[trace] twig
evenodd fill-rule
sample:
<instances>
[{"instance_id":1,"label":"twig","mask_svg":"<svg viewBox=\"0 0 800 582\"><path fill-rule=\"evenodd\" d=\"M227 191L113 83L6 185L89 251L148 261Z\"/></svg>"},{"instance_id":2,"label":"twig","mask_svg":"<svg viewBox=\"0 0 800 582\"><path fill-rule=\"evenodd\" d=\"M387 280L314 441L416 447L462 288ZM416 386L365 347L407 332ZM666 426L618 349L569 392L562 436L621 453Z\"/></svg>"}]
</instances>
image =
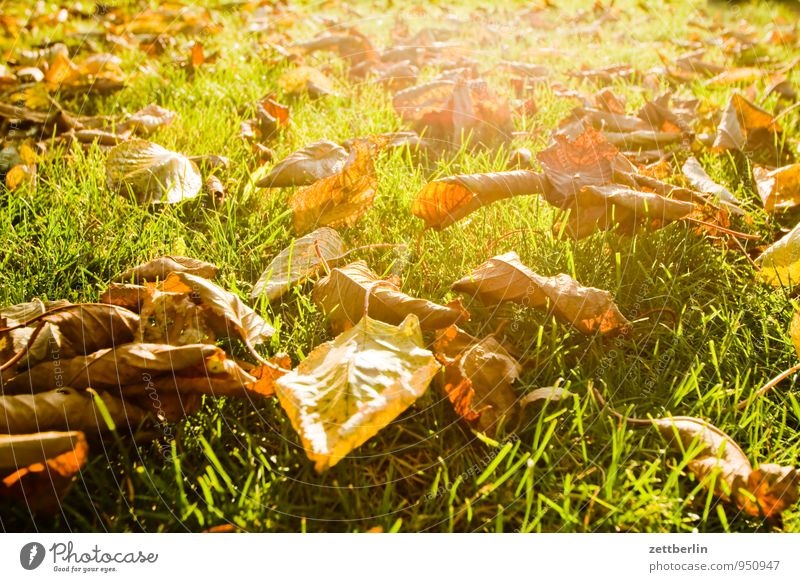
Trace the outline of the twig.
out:
<instances>
[{"instance_id":1,"label":"twig","mask_svg":"<svg viewBox=\"0 0 800 582\"><path fill-rule=\"evenodd\" d=\"M736 407L737 410L742 410L747 406L748 402L765 394L775 387L775 386L795 372L800 371L800 363L799 363L782 372L769 381L756 392L749 399L745 399L739 402Z\"/></svg>"},{"instance_id":2,"label":"twig","mask_svg":"<svg viewBox=\"0 0 800 582\"><path fill-rule=\"evenodd\" d=\"M609 414L629 424L653 426L652 420L632 417L627 416L620 413L608 405L600 392L592 385L588 388L591 390L601 409L605 408Z\"/></svg>"},{"instance_id":3,"label":"twig","mask_svg":"<svg viewBox=\"0 0 800 582\"><path fill-rule=\"evenodd\" d=\"M749 240L759 240L762 238L758 235L752 235L733 230L697 219L688 216L683 218L685 220L700 225L717 230L724 233L737 237Z\"/></svg>"}]
</instances>

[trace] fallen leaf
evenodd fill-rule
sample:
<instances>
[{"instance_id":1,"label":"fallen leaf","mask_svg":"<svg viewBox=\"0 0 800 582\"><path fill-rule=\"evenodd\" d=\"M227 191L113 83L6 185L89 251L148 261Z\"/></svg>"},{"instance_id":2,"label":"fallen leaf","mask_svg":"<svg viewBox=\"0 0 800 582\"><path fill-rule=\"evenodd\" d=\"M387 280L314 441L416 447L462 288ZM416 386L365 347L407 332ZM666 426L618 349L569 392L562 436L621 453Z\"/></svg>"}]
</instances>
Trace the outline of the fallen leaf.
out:
<instances>
[{"instance_id":1,"label":"fallen leaf","mask_svg":"<svg viewBox=\"0 0 800 582\"><path fill-rule=\"evenodd\" d=\"M776 287L792 287L800 281L800 222L791 231L765 250L755 261L760 268L758 278Z\"/></svg>"},{"instance_id":2,"label":"fallen leaf","mask_svg":"<svg viewBox=\"0 0 800 582\"><path fill-rule=\"evenodd\" d=\"M365 301L369 295L369 317L396 325L405 319L408 314L415 314L424 330L445 328L458 322L468 320L470 316L457 301L446 305L440 305L424 299L414 298L402 292L393 284L380 278L372 272L364 261L357 261L345 266L332 269L331 273L317 282L312 295L314 302L328 315L334 330L343 330L361 320L365 314Z\"/></svg>"},{"instance_id":3,"label":"fallen leaf","mask_svg":"<svg viewBox=\"0 0 800 582\"><path fill-rule=\"evenodd\" d=\"M296 369L276 381L277 396L293 427L300 437L308 458L314 462L316 471L321 472L334 466L349 453L372 437L414 403L425 391L439 368L432 353L424 348L420 326L416 316L409 314L398 327L367 317L362 318L353 328L314 349Z\"/></svg>"},{"instance_id":4,"label":"fallen leaf","mask_svg":"<svg viewBox=\"0 0 800 582\"><path fill-rule=\"evenodd\" d=\"M766 212L781 212L797 206L800 202L800 164L794 164L772 170L757 166L752 169L757 188Z\"/></svg>"},{"instance_id":5,"label":"fallen leaf","mask_svg":"<svg viewBox=\"0 0 800 582\"><path fill-rule=\"evenodd\" d=\"M618 226L623 234L634 234L640 227L659 228L668 223L688 216L696 209L695 204L665 197L655 193L636 190L624 186L610 185L608 186L585 186L575 197L570 209L567 230L574 238L580 239L590 235L598 230L609 230Z\"/></svg>"},{"instance_id":6,"label":"fallen leaf","mask_svg":"<svg viewBox=\"0 0 800 582\"><path fill-rule=\"evenodd\" d=\"M140 285L148 281L165 280L168 275L173 272L183 272L207 279L213 279L219 270L217 266L194 258L175 255L155 258L147 262L128 269L116 277L115 281Z\"/></svg>"},{"instance_id":7,"label":"fallen leaf","mask_svg":"<svg viewBox=\"0 0 800 582\"><path fill-rule=\"evenodd\" d=\"M332 81L316 68L308 66L300 66L283 74L278 82L285 93L292 95L299 95L306 93L313 98L321 97L336 94Z\"/></svg>"},{"instance_id":8,"label":"fallen leaf","mask_svg":"<svg viewBox=\"0 0 800 582\"><path fill-rule=\"evenodd\" d=\"M453 290L477 296L484 304L493 305L506 301L511 301L537 309L551 310L560 320L570 323L580 332L586 334L619 332L630 324L616 306L610 293L593 287L584 287L566 274L549 277L540 276L523 264L516 253L511 252L491 258L478 267L470 274L452 284Z\"/></svg>"},{"instance_id":9,"label":"fallen leaf","mask_svg":"<svg viewBox=\"0 0 800 582\"><path fill-rule=\"evenodd\" d=\"M15 503L25 507L28 512L35 513L53 514L62 508L60 503L71 485L73 478L86 464L88 457L88 446L84 434L78 431L69 432L47 432L32 434L0 435L0 475L2 482L0 489L0 497L13 498ZM13 470L11 474L4 474L9 470Z\"/></svg>"},{"instance_id":10,"label":"fallen leaf","mask_svg":"<svg viewBox=\"0 0 800 582\"><path fill-rule=\"evenodd\" d=\"M366 140L355 143L347 161L339 172L315 182L311 185L300 188L288 201L293 213L295 233L301 234L320 226L352 226L371 206L376 195L378 184L371 152L371 145Z\"/></svg>"},{"instance_id":11,"label":"fallen leaf","mask_svg":"<svg viewBox=\"0 0 800 582\"><path fill-rule=\"evenodd\" d=\"M449 338L435 342L433 348L438 358L444 366L444 390L458 415L473 426L480 432L493 436L499 428L501 420L513 414L517 407L517 397L511 386L521 373L521 366L494 337L488 336L479 341L475 339L460 352L453 351L459 343ZM444 331L451 333L461 331L454 327Z\"/></svg>"},{"instance_id":12,"label":"fallen leaf","mask_svg":"<svg viewBox=\"0 0 800 582\"><path fill-rule=\"evenodd\" d=\"M6 395L0 396L0 433L13 434L20 434L49 431L77 430L92 433L109 431L107 423L91 392L69 388L60 388L35 394ZM144 410L106 392L98 394L114 425L128 427L124 432L133 432L147 416Z\"/></svg>"},{"instance_id":13,"label":"fallen leaf","mask_svg":"<svg viewBox=\"0 0 800 582\"><path fill-rule=\"evenodd\" d=\"M739 214L744 214L740 207L741 202L726 188L713 181L694 156L690 156L682 166L682 171L692 186L700 191L711 195L733 212Z\"/></svg>"},{"instance_id":14,"label":"fallen leaf","mask_svg":"<svg viewBox=\"0 0 800 582\"><path fill-rule=\"evenodd\" d=\"M512 171L483 174L457 175L430 182L419 192L412 203L411 213L424 220L426 228L444 229L481 207L503 199L515 196L542 193L548 186L546 178L541 174L525 170Z\"/></svg>"},{"instance_id":15,"label":"fallen leaf","mask_svg":"<svg viewBox=\"0 0 800 582\"><path fill-rule=\"evenodd\" d=\"M242 302L238 296L201 277L188 273L173 272L168 276L163 285L163 291L176 291L180 293L189 293L192 300L205 308L208 312L206 316L209 325L218 337L230 337L237 336L246 343L254 345L264 343L275 333L275 329L271 326L249 307Z\"/></svg>"},{"instance_id":16,"label":"fallen leaf","mask_svg":"<svg viewBox=\"0 0 800 582\"><path fill-rule=\"evenodd\" d=\"M701 481L718 474L714 493L723 499L733 501L739 509L754 517L775 517L798 500L800 479L794 467L782 467L775 465L762 465L755 471L741 448L725 433L713 425L699 418L687 417L651 419L652 423L667 440L673 441L677 438L684 450L693 449L699 445L702 449L688 462L688 467Z\"/></svg>"},{"instance_id":17,"label":"fallen leaf","mask_svg":"<svg viewBox=\"0 0 800 582\"><path fill-rule=\"evenodd\" d=\"M730 150L736 150L769 164L778 165L781 157L778 146L782 129L773 116L747 99L740 92L735 92L730 98L724 110L718 127L713 149L717 151Z\"/></svg>"},{"instance_id":18,"label":"fallen leaf","mask_svg":"<svg viewBox=\"0 0 800 582\"><path fill-rule=\"evenodd\" d=\"M336 143L326 140L319 140L291 154L273 166L269 174L255 184L260 187L277 188L311 185L315 182L341 172L347 162L349 155L347 151Z\"/></svg>"},{"instance_id":19,"label":"fallen leaf","mask_svg":"<svg viewBox=\"0 0 800 582\"><path fill-rule=\"evenodd\" d=\"M251 297L256 298L263 295L270 301L274 301L282 296L293 285L298 284L319 273L323 267L323 260L330 262L339 257L345 252L345 244L336 230L328 227L322 227L304 236L296 239L286 248L273 258L254 286Z\"/></svg>"},{"instance_id":20,"label":"fallen leaf","mask_svg":"<svg viewBox=\"0 0 800 582\"><path fill-rule=\"evenodd\" d=\"M143 140L132 140L116 146L110 151L106 163L107 180L110 189L124 196L131 194L138 204L176 203L198 196L202 187L202 179L197 166L183 155L168 150L156 144Z\"/></svg>"},{"instance_id":21,"label":"fallen leaf","mask_svg":"<svg viewBox=\"0 0 800 582\"><path fill-rule=\"evenodd\" d=\"M157 129L172 124L177 116L177 113L166 109L155 104L151 104L130 115L117 127L118 131L130 130L143 135L147 135L153 132Z\"/></svg>"}]
</instances>

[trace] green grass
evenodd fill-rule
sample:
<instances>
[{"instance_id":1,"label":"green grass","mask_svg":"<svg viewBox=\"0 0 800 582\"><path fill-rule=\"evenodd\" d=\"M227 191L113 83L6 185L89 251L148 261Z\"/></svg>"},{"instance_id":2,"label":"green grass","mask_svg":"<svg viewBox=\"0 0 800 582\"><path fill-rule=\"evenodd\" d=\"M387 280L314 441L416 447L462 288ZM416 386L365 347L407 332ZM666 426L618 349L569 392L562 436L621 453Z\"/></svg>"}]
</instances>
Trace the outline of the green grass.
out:
<instances>
[{"instance_id":1,"label":"green grass","mask_svg":"<svg viewBox=\"0 0 800 582\"><path fill-rule=\"evenodd\" d=\"M398 243L408 248L359 252L377 272L399 274L404 292L442 302L454 297L449 285L491 255L514 250L533 270L546 276L566 272L584 284L610 290L629 320L651 315L624 338L584 337L540 313L513 306L490 308L468 301L470 333L483 336L507 318L506 337L525 354L526 368L515 389L520 396L561 379L574 395L565 401L527 407L517 431L494 444L473 434L435 386L406 413L330 471L316 475L277 400L206 399L202 410L170 428L173 437L135 446L126 436L93 444L91 458L55 517L31 519L22 505L3 512L0 528L7 530L136 531L197 531L227 523L248 531L364 531L379 525L385 531L593 532L598 531L754 531L780 527L754 520L715 500L656 432L627 426L599 411L586 389L592 383L619 409L637 416L686 415L706 418L731 435L754 462L795 463L800 450L800 408L795 377L738 413L733 406L797 359L786 329L795 308L788 293L755 283L751 266L738 248L704 237L683 223L628 238L605 232L575 243L552 235L559 214L536 197L517 198L484 208L442 232L425 234L418 254L415 242L423 224L409 213L411 199L427 181L454 173L502 171L514 146L540 151L571 106L545 86L537 90L538 114L515 121L518 129L536 133L493 151L460 151L430 166L413 165L405 152L383 154L377 161L380 188L376 204L356 226L341 232L349 244ZM196 202L155 210L136 206L105 188L104 151L54 146L39 166L38 186L0 194L0 306L39 298L95 301L112 275L160 254L186 254L220 265L219 284L246 297L268 261L294 238L286 191L260 190L249 146L238 137L240 122L252 114L247 105L271 90L281 95L277 81L287 64L270 64L275 54L254 48L257 36L244 34L237 10L215 11L224 31L203 39L207 52L220 50L219 63L202 67L192 81L171 59L186 56L189 37L178 35L176 48L156 61L123 52L129 87L108 98L64 101L67 110L114 114L132 111L153 102L178 112L178 121L149 138L162 146L191 154L221 154L233 161L222 177L230 194L221 210ZM445 24L445 14L476 18L470 33L458 37L489 72L500 58L543 62L554 69L554 82L578 86L562 73L581 67L629 63L644 71L659 63L657 49L672 57L683 50L671 42L688 36L699 9L731 25L743 18L762 28L781 15L790 22L798 18L787 5L743 4L734 7L675 1L648 14L635 2L618 2L625 12L596 33L567 34L592 22L497 35L483 30L483 20L513 25L528 3L435 3L426 17L412 15L401 2L355 3L364 20L318 1L294 7L304 15L338 14L385 46L394 15L403 12L413 29ZM370 84L352 86L339 59L320 52L307 61L320 66L330 63L342 97L291 100L293 128L272 145L279 157L322 137L336 141L403 128L386 93ZM292 290L282 303L255 302L254 308L278 329L268 351L286 350L296 362L331 336L305 285ZM761 209L741 159L704 155L699 157L713 177L745 200L752 224L737 221L733 227L772 238L789 219L769 220ZM682 97L694 92L711 108L723 106L730 89L709 90L699 85L681 88ZM297 40L312 38L323 25L308 17L298 18L290 33ZM644 99L633 87L617 85L633 112ZM795 507L784 514L783 530L800 531L800 514ZM2 48L16 50L59 31L55 28ZM528 57L536 46L563 49L561 57ZM773 56L786 63L798 54L789 47L773 47ZM592 4L557 2L565 17ZM796 137L798 115L784 119L787 133ZM491 74L492 86L503 89L507 75ZM172 446L175 460L165 461L160 446ZM2 11L21 9L15 2L2 2ZM676 312L677 326L662 310ZM134 73L141 64L153 71Z\"/></svg>"}]
</instances>

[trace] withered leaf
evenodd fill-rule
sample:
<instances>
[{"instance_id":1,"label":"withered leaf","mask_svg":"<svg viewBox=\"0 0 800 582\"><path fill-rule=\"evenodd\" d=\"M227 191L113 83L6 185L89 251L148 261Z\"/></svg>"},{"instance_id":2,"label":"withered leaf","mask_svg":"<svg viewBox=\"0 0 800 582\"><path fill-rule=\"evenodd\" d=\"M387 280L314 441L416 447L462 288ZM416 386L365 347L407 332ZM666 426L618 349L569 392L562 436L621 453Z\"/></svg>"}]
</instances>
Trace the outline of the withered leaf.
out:
<instances>
[{"instance_id":1,"label":"withered leaf","mask_svg":"<svg viewBox=\"0 0 800 582\"><path fill-rule=\"evenodd\" d=\"M356 326L314 349L296 369L276 381L277 396L293 427L300 437L308 458L315 463L318 473L334 466L349 453L376 434L422 396L439 367L432 353L424 348L420 326L416 316L409 314L398 327L364 316Z\"/></svg>"},{"instance_id":2,"label":"withered leaf","mask_svg":"<svg viewBox=\"0 0 800 582\"><path fill-rule=\"evenodd\" d=\"M758 278L776 287L792 287L800 281L800 222L791 231L769 247L756 259L756 264L760 267Z\"/></svg>"},{"instance_id":3,"label":"withered leaf","mask_svg":"<svg viewBox=\"0 0 800 582\"><path fill-rule=\"evenodd\" d=\"M161 373L174 373L183 369L202 366L207 358L220 355L223 350L211 344L198 344L178 346L138 343L128 343L114 347L102 349L88 355L61 360L50 359L7 379L5 372L3 389L6 394L41 392L64 386L76 388L113 388L140 381L143 375Z\"/></svg>"},{"instance_id":4,"label":"withered leaf","mask_svg":"<svg viewBox=\"0 0 800 582\"><path fill-rule=\"evenodd\" d=\"M9 497L15 499L16 503L24 505L30 513L54 513L61 507L60 503L70 486L74 475L78 473L88 460L88 446L84 434L78 430L70 432L46 432L34 434L0 435L0 475L2 482L0 489L0 497Z\"/></svg>"},{"instance_id":5,"label":"withered leaf","mask_svg":"<svg viewBox=\"0 0 800 582\"><path fill-rule=\"evenodd\" d=\"M345 251L345 244L336 230L328 227L322 227L306 235L296 239L286 248L273 258L254 286L251 297L256 298L262 295L266 296L269 301L274 301L283 295L292 285L300 283L320 272L323 267L323 259L329 263L342 255Z\"/></svg>"},{"instance_id":6,"label":"withered leaf","mask_svg":"<svg viewBox=\"0 0 800 582\"><path fill-rule=\"evenodd\" d=\"M45 431L80 430L86 432L105 432L109 428L90 391L68 388L61 388L35 394L5 395L0 397L0 433L21 434ZM147 417L147 413L142 409L106 392L99 392L98 396L104 404L112 421L117 427L126 426L133 430Z\"/></svg>"},{"instance_id":7,"label":"withered leaf","mask_svg":"<svg viewBox=\"0 0 800 582\"><path fill-rule=\"evenodd\" d=\"M640 227L659 228L670 222L686 217L695 210L695 205L689 202L668 198L655 193L641 191L622 186L611 185L607 186L586 186L575 196L568 222L567 230L574 238L579 239L590 235L598 230L607 230L618 226L623 234L634 234Z\"/></svg>"},{"instance_id":8,"label":"withered leaf","mask_svg":"<svg viewBox=\"0 0 800 582\"><path fill-rule=\"evenodd\" d=\"M459 344L451 338L439 339L433 347L438 359L444 364L444 390L458 415L481 432L494 436L502 419L513 414L517 407L517 397L511 386L521 373L521 366L494 337L488 336L479 341L475 339L460 352L454 353L453 348ZM454 326L444 331L443 335L453 335L464 334Z\"/></svg>"},{"instance_id":9,"label":"withered leaf","mask_svg":"<svg viewBox=\"0 0 800 582\"><path fill-rule=\"evenodd\" d=\"M173 204L198 196L202 187L202 178L196 165L183 155L168 150L156 144L143 140L132 140L120 144L111 149L106 162L107 181L110 189L124 196L131 194L138 204Z\"/></svg>"},{"instance_id":10,"label":"withered leaf","mask_svg":"<svg viewBox=\"0 0 800 582\"><path fill-rule=\"evenodd\" d=\"M515 196L542 193L548 186L546 178L541 174L525 170L510 171L484 174L457 175L430 182L418 193L412 204L411 210L414 215L424 220L427 228L444 229L479 208L499 200Z\"/></svg>"},{"instance_id":11,"label":"withered leaf","mask_svg":"<svg viewBox=\"0 0 800 582\"><path fill-rule=\"evenodd\" d=\"M800 204L800 164L791 164L771 171L759 166L754 167L753 174L757 187L758 192L762 200L766 212L778 212L787 210Z\"/></svg>"},{"instance_id":12,"label":"withered leaf","mask_svg":"<svg viewBox=\"0 0 800 582\"><path fill-rule=\"evenodd\" d=\"M723 499L732 501L741 510L753 517L775 517L798 500L800 479L795 468L769 464L762 465L754 471L746 455L732 438L715 426L699 418L687 417L651 419L652 423L667 440L679 440L683 449L688 450L698 446L702 447L698 454L689 462L688 467L699 479L704 480L714 474L718 474L714 493Z\"/></svg>"},{"instance_id":13,"label":"withered leaf","mask_svg":"<svg viewBox=\"0 0 800 582\"><path fill-rule=\"evenodd\" d=\"M372 272L364 261L357 261L341 267L332 269L329 275L319 280L314 287L313 296L314 301L328 316L334 329L341 330L355 324L363 318L365 309L365 301L369 293L369 317L396 325L405 319L408 314L414 314L418 318L422 328L428 330L444 328L469 319L469 314L463 309L458 301L445 305L440 305L424 299L414 298L402 292L392 283L382 280Z\"/></svg>"},{"instance_id":14,"label":"withered leaf","mask_svg":"<svg viewBox=\"0 0 800 582\"><path fill-rule=\"evenodd\" d=\"M279 80L279 84L285 93L293 95L298 95L306 93L313 98L336 94L332 81L316 68L308 66L300 66L285 73Z\"/></svg>"},{"instance_id":15,"label":"withered leaf","mask_svg":"<svg viewBox=\"0 0 800 582\"><path fill-rule=\"evenodd\" d=\"M257 345L265 342L275 333L275 329L265 321L254 311L242 302L238 296L205 279L189 273L171 273L164 282L163 290L181 293L189 293L192 300L207 309L211 315L207 315L208 323L218 337L230 337L237 336L245 342L253 345Z\"/></svg>"},{"instance_id":16,"label":"withered leaf","mask_svg":"<svg viewBox=\"0 0 800 582\"><path fill-rule=\"evenodd\" d=\"M140 285L147 281L165 280L168 275L173 272L183 272L209 279L213 279L219 270L217 266L194 258L174 255L158 257L129 269L115 277L115 281L125 283L131 282Z\"/></svg>"},{"instance_id":17,"label":"withered leaf","mask_svg":"<svg viewBox=\"0 0 800 582\"><path fill-rule=\"evenodd\" d=\"M177 116L177 113L161 107L156 104L151 104L128 116L117 128L118 132L121 131L129 130L142 135L147 135L153 132L157 129L172 124Z\"/></svg>"},{"instance_id":18,"label":"withered leaf","mask_svg":"<svg viewBox=\"0 0 800 582\"><path fill-rule=\"evenodd\" d=\"M584 287L566 274L549 277L540 276L522 263L516 253L511 252L491 258L469 274L451 285L454 290L477 296L484 304L493 305L506 301L511 301L538 309L552 310L559 319L572 325L583 334L619 332L630 324L616 306L610 293L593 287Z\"/></svg>"},{"instance_id":19,"label":"withered leaf","mask_svg":"<svg viewBox=\"0 0 800 582\"><path fill-rule=\"evenodd\" d=\"M279 188L294 186L305 186L338 173L344 168L349 156L348 152L336 143L326 140L319 140L291 154L273 166L269 174L255 184L260 187Z\"/></svg>"},{"instance_id":20,"label":"withered leaf","mask_svg":"<svg viewBox=\"0 0 800 582\"><path fill-rule=\"evenodd\" d=\"M352 226L371 207L376 195L378 184L372 157L371 146L366 140L355 143L347 161L339 172L300 189L290 198L289 205L293 213L295 231L299 234L305 233L318 226Z\"/></svg>"},{"instance_id":21,"label":"withered leaf","mask_svg":"<svg viewBox=\"0 0 800 582\"><path fill-rule=\"evenodd\" d=\"M608 142L602 133L592 128L588 127L572 141L567 135L554 135L555 144L537 154L537 158L552 188L546 195L548 202L564 209L572 202L576 194L585 186L603 186L611 183L614 173L614 167L622 157L617 148Z\"/></svg>"},{"instance_id":22,"label":"withered leaf","mask_svg":"<svg viewBox=\"0 0 800 582\"><path fill-rule=\"evenodd\" d=\"M737 150L771 165L780 165L781 154L778 150L779 139L782 129L773 116L750 101L739 92L735 92L730 98L724 110L717 131L713 147L716 151L727 150Z\"/></svg>"},{"instance_id":23,"label":"withered leaf","mask_svg":"<svg viewBox=\"0 0 800 582\"><path fill-rule=\"evenodd\" d=\"M138 313L140 309L147 292L147 287L142 285L114 283L110 283L99 299L100 302L123 307Z\"/></svg>"},{"instance_id":24,"label":"withered leaf","mask_svg":"<svg viewBox=\"0 0 800 582\"><path fill-rule=\"evenodd\" d=\"M690 156L682 166L682 171L692 186L701 192L709 194L715 197L730 210L738 214L744 214L740 207L740 201L725 187L713 181L699 162L694 156Z\"/></svg>"}]
</instances>

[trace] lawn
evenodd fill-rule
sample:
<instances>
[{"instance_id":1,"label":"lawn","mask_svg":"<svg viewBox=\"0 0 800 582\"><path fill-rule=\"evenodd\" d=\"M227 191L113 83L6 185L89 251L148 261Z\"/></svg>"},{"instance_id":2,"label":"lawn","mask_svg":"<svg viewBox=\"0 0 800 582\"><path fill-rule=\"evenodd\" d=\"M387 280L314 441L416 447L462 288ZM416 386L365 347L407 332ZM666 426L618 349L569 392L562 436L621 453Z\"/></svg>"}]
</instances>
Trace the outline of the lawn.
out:
<instances>
[{"instance_id":1,"label":"lawn","mask_svg":"<svg viewBox=\"0 0 800 582\"><path fill-rule=\"evenodd\" d=\"M411 212L411 201L427 182L446 176L508 170L518 147L540 152L576 103L562 95L566 87L591 95L601 87L566 73L624 63L644 72L690 50L680 43L715 37L724 28L753 27L760 35L798 19L790 3L615 2L613 10L594 13L592 2L566 1L536 13L524 2L295 2L268 12L269 29L248 28L258 13L257 3L208 2L215 27L175 34L160 56L121 48L89 33L103 18L71 14L62 22L39 18L56 6L4 0L0 12L43 22L0 41L6 56L53 41L66 41L72 56L114 49L126 74L125 88L108 95L53 95L66 110L87 115L122 115L154 103L177 113L176 120L146 138L185 155L218 154L231 160L220 176L227 192L223 204L194 199L176 205L140 206L108 190L104 148L52 141L38 163L36 183L0 191L0 307L40 299L95 303L116 274L159 255L186 255L219 265L218 284L238 294L277 330L262 354L285 351L296 365L317 345L334 337L321 310L311 301L311 284L296 285L278 302L248 299L254 284L271 259L296 237L287 200L295 190L257 188L272 162L260 164L249 142L239 136L241 123L253 117L253 103L270 92L291 108L292 126L272 139L275 161L321 138L341 143L351 138L409 129L392 107L392 94L372 78L352 80L345 60L325 50L302 58L334 80L335 96L288 96L278 81L294 64L274 47L316 38L336 21L355 27L380 48L391 46L391 33L403 23L412 33L426 28L447 30L498 94L511 94L510 73L498 65L504 60L546 65L550 75L531 92L538 110L513 113L514 139L491 147L455 147L440 157L421 161L406 148L384 151L375 158L378 186L376 202L353 227L338 229L350 248L381 243L396 244L353 252L381 276L397 275L404 293L444 304L458 296L449 286L490 257L514 250L533 271L547 276L566 273L584 285L608 290L634 330L622 336L583 335L546 312L514 304L489 306L465 296L471 320L461 326L478 338L494 332L517 348L524 369L513 388L518 397L560 381L571 397L526 406L512 425L489 438L459 418L437 382L400 417L326 473L315 472L277 399L204 398L202 409L173 424L151 443L115 433L91 444L92 455L54 515L30 516L23 502L2 507L0 530L196 532L220 526L249 531L550 532L655 532L800 531L800 511L792 506L777 520L754 519L719 498L687 468L689 457L671 448L660 433L621 421L601 409L590 388L598 389L615 409L635 417L694 416L710 421L737 441L752 462L793 465L800 453L800 406L795 375L738 411L735 405L798 360L788 330L796 306L791 290L758 283L751 259L798 221L795 214L766 214L751 177L748 159L699 147L695 154L710 176L740 198L745 216L731 216L730 229L761 237L741 240L682 221L630 236L611 230L575 241L553 229L565 216L538 196L521 196L487 205L442 231L428 230ZM677 96L699 98L704 111L721 111L733 90L753 83L712 88L700 79L674 87ZM634 114L653 94L621 78L609 85ZM800 55L796 44L769 44L770 62L787 64ZM215 60L195 67L181 66L196 39ZM795 151L800 110L780 120ZM678 172L687 153L678 149L667 159ZM780 105L774 93L759 104L772 113ZM136 14L146 3L110 2ZM419 82L435 78L439 70L422 66ZM730 56L707 57L730 67Z\"/></svg>"}]
</instances>

